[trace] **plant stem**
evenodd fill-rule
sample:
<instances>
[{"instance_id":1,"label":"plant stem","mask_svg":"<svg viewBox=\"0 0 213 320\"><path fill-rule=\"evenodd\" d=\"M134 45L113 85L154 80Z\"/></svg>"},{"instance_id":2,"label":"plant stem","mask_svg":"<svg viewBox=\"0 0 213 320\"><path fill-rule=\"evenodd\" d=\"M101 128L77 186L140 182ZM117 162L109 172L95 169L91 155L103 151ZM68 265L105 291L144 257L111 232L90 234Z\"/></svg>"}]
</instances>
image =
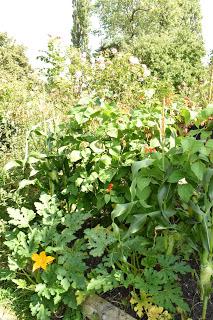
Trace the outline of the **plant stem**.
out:
<instances>
[{"instance_id":1,"label":"plant stem","mask_svg":"<svg viewBox=\"0 0 213 320\"><path fill-rule=\"evenodd\" d=\"M202 316L202 320L206 320L206 316L208 303L209 297L207 296L205 296L203 301Z\"/></svg>"},{"instance_id":2,"label":"plant stem","mask_svg":"<svg viewBox=\"0 0 213 320\"><path fill-rule=\"evenodd\" d=\"M160 132L162 148L162 161L163 173L165 170L165 98L163 98L163 103L162 114L161 121Z\"/></svg>"},{"instance_id":3,"label":"plant stem","mask_svg":"<svg viewBox=\"0 0 213 320\"><path fill-rule=\"evenodd\" d=\"M22 270L22 274L24 274L29 281L33 284L36 285L36 281L35 283L32 278L27 274L28 273L24 271L26 270Z\"/></svg>"},{"instance_id":4,"label":"plant stem","mask_svg":"<svg viewBox=\"0 0 213 320\"><path fill-rule=\"evenodd\" d=\"M212 95L213 81L213 65L211 68L211 77L210 81L209 94L209 100L208 98L209 102L208 100L209 104L212 100Z\"/></svg>"}]
</instances>

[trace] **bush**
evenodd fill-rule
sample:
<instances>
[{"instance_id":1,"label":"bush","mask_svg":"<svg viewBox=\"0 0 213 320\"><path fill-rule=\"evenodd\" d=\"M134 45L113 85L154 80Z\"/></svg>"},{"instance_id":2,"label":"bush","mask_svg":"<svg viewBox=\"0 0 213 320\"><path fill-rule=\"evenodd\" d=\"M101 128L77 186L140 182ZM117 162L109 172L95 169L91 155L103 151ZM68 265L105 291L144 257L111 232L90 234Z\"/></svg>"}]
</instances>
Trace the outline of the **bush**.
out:
<instances>
[{"instance_id":1,"label":"bush","mask_svg":"<svg viewBox=\"0 0 213 320\"><path fill-rule=\"evenodd\" d=\"M127 53L119 52L114 48L106 51L98 55L91 56L74 48L70 48L63 51L60 46L58 39L52 38L49 43L49 50L40 58L47 64L44 69L44 73L47 79L46 88L50 99L58 109L60 106L64 110L69 110L70 106L77 103L80 98L88 97L95 98L101 97L105 101L109 103L115 103L124 109L128 110L139 106L147 96L146 91L150 89L155 89L162 83L151 76L151 71L138 58ZM172 93L173 87L169 82L163 85L169 87L169 93Z\"/></svg>"}]
</instances>

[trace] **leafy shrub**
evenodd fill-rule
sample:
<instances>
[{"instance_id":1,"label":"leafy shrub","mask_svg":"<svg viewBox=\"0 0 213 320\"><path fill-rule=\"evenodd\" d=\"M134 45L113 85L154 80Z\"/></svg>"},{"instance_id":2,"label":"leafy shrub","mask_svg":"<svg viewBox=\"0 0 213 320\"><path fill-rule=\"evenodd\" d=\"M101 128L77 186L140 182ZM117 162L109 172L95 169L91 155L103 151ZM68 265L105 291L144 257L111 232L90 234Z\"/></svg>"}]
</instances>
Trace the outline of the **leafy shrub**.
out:
<instances>
[{"instance_id":1,"label":"leafy shrub","mask_svg":"<svg viewBox=\"0 0 213 320\"><path fill-rule=\"evenodd\" d=\"M51 38L49 42L48 51L44 55L39 58L46 63L43 71L47 79L46 88L50 101L56 106L64 109L69 110L70 106L77 103L80 98L89 96L93 98L101 97L105 101L109 103L113 102L117 104L122 108L127 111L132 108L139 106L144 100L151 99L154 94L157 87L162 84L157 78L152 77L151 72L142 61L128 53L119 52L114 48L107 50L103 53L90 56L85 52L81 52L75 48L71 48L64 50L61 49L60 43L57 38ZM167 80L166 84L169 88L170 93L172 93L173 87Z\"/></svg>"}]
</instances>

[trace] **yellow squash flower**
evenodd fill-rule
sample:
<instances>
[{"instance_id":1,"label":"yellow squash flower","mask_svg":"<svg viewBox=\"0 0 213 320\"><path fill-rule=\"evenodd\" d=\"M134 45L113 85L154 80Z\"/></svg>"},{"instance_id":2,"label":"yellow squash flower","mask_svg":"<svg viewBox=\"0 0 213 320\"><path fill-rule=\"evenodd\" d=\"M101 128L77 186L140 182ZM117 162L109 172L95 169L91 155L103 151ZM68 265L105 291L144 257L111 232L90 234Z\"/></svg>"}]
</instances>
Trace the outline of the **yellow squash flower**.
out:
<instances>
[{"instance_id":1,"label":"yellow squash flower","mask_svg":"<svg viewBox=\"0 0 213 320\"><path fill-rule=\"evenodd\" d=\"M47 256L45 252L46 251L43 251L38 254L34 253L32 256L32 260L36 262L33 265L33 272L38 269L40 268L44 270L46 270L48 264L51 264L55 258L51 256Z\"/></svg>"}]
</instances>

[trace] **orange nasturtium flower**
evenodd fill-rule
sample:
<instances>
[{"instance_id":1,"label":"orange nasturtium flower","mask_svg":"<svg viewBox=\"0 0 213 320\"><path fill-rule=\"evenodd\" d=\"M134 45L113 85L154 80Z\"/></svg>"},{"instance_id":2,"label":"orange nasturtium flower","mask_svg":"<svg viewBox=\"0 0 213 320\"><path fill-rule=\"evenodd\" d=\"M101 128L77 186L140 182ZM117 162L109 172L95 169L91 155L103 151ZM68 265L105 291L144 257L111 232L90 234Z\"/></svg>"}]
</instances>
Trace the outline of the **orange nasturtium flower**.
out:
<instances>
[{"instance_id":1,"label":"orange nasturtium flower","mask_svg":"<svg viewBox=\"0 0 213 320\"><path fill-rule=\"evenodd\" d=\"M113 188L113 183L110 183L107 188L106 190L107 192L111 192L111 191Z\"/></svg>"},{"instance_id":2,"label":"orange nasturtium flower","mask_svg":"<svg viewBox=\"0 0 213 320\"><path fill-rule=\"evenodd\" d=\"M36 262L33 265L33 272L38 269L40 268L44 270L46 270L48 264L51 264L55 258L51 256L46 256L45 250L39 253L40 254L34 253L32 256L32 260Z\"/></svg>"},{"instance_id":3,"label":"orange nasturtium flower","mask_svg":"<svg viewBox=\"0 0 213 320\"><path fill-rule=\"evenodd\" d=\"M151 147L146 146L144 149L144 151L147 155L147 153L151 153L156 152L156 149Z\"/></svg>"}]
</instances>

